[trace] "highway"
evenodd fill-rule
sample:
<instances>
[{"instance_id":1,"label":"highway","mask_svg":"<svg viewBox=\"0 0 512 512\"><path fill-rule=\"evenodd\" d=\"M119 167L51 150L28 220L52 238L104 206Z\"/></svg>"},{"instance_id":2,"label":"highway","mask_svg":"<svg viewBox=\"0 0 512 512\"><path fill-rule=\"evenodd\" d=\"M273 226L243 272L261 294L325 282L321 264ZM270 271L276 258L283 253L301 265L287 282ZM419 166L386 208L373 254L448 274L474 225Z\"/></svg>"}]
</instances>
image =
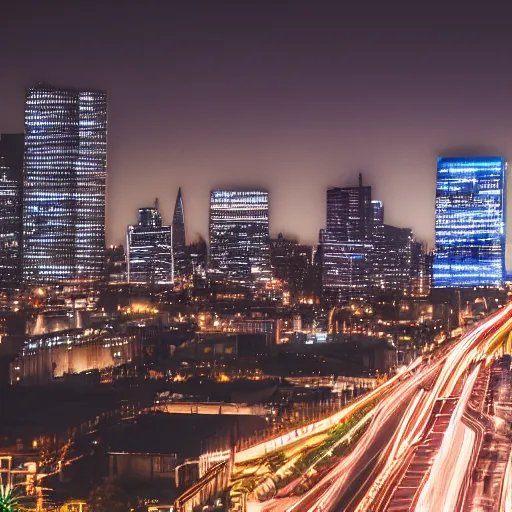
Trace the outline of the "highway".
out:
<instances>
[{"instance_id":1,"label":"highway","mask_svg":"<svg viewBox=\"0 0 512 512\"><path fill-rule=\"evenodd\" d=\"M511 423L489 416L489 410L484 410L489 389L489 368L504 336L512 330L512 305L509 304L484 320L471 331L440 351L427 363L416 362L386 390L374 413L372 422L350 453L336 461L330 471L307 492L292 503L286 498L281 509L275 499L267 510L308 511L419 511L452 512L458 510L510 510L511 493L507 486L511 481L510 435L504 433ZM488 438L489 424L497 421L502 426L491 445L500 446L501 462L498 469L480 456ZM474 473L479 466L493 472L493 492L489 492L489 485L474 485ZM497 403L507 412L507 396L502 385ZM493 506L489 507L489 494L493 494ZM485 507L471 506L476 503L488 503ZM382 390L378 388L371 393L377 394ZM503 374L510 375L510 368Z\"/></svg>"}]
</instances>

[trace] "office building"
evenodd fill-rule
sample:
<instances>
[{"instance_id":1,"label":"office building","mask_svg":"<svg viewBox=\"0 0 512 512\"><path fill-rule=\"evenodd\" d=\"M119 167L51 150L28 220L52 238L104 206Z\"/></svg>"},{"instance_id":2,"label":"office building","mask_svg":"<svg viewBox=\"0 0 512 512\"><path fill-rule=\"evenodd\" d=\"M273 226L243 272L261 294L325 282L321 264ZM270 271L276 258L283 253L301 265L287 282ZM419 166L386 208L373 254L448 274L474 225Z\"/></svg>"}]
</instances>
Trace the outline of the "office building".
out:
<instances>
[{"instance_id":1,"label":"office building","mask_svg":"<svg viewBox=\"0 0 512 512\"><path fill-rule=\"evenodd\" d=\"M127 267L125 250L122 245L116 246L112 245L106 249L106 269L107 281L110 283L125 283L127 280Z\"/></svg>"},{"instance_id":2,"label":"office building","mask_svg":"<svg viewBox=\"0 0 512 512\"><path fill-rule=\"evenodd\" d=\"M504 279L505 269L505 185L506 163L502 157L469 157L465 158L438 158L437 166L435 257L433 267L433 286L437 288L451 288L501 285Z\"/></svg>"},{"instance_id":3,"label":"office building","mask_svg":"<svg viewBox=\"0 0 512 512\"><path fill-rule=\"evenodd\" d=\"M207 260L207 244L203 237L199 237L199 239L194 242L190 244L186 247L186 254L191 266L191 270L193 274L206 272Z\"/></svg>"},{"instance_id":4,"label":"office building","mask_svg":"<svg viewBox=\"0 0 512 512\"><path fill-rule=\"evenodd\" d=\"M371 186L363 186L362 175L359 173L359 183L358 187L336 188L327 189L327 220L322 242L322 292L326 300L334 302L345 302L353 298L363 297L369 294L372 286L371 277L371 262L374 207L371 201Z\"/></svg>"},{"instance_id":5,"label":"office building","mask_svg":"<svg viewBox=\"0 0 512 512\"><path fill-rule=\"evenodd\" d=\"M268 280L270 275L269 225L268 192L260 190L213 190L210 196L210 230L209 274L211 278L248 284Z\"/></svg>"},{"instance_id":6,"label":"office building","mask_svg":"<svg viewBox=\"0 0 512 512\"><path fill-rule=\"evenodd\" d=\"M299 244L296 240L285 238L281 232L276 239L270 239L270 252L272 272L273 277L282 281L287 285L293 297L298 297L302 294L309 292L310 296L313 291L313 251L311 246L303 245Z\"/></svg>"},{"instance_id":7,"label":"office building","mask_svg":"<svg viewBox=\"0 0 512 512\"><path fill-rule=\"evenodd\" d=\"M50 86L40 85L27 90L25 102L25 128L23 234L23 277L29 283L69 282L98 280L104 278L105 254L105 202L107 135L107 100L105 92L55 88Z\"/></svg>"},{"instance_id":8,"label":"office building","mask_svg":"<svg viewBox=\"0 0 512 512\"><path fill-rule=\"evenodd\" d=\"M412 230L407 228L400 228L385 224L383 228L383 235L382 244L380 248L378 264L380 281L379 286L380 290L394 293L400 295L410 295L411 289L412 267L411 269L412 245L414 241Z\"/></svg>"},{"instance_id":9,"label":"office building","mask_svg":"<svg viewBox=\"0 0 512 512\"><path fill-rule=\"evenodd\" d=\"M411 295L417 297L425 297L429 295L431 288L431 270L430 255L427 251L425 245L418 241L414 241L411 245Z\"/></svg>"},{"instance_id":10,"label":"office building","mask_svg":"<svg viewBox=\"0 0 512 512\"><path fill-rule=\"evenodd\" d=\"M1 134L0 139L0 291L7 292L13 291L21 285L22 228L23 163L24 134Z\"/></svg>"},{"instance_id":11,"label":"office building","mask_svg":"<svg viewBox=\"0 0 512 512\"><path fill-rule=\"evenodd\" d=\"M0 292L7 292L12 291L20 285L20 246L21 242L20 237L20 225L21 221L19 208L21 196L20 195L19 184L16 180L8 178L10 174L9 169L5 164L2 157L0 157Z\"/></svg>"},{"instance_id":12,"label":"office building","mask_svg":"<svg viewBox=\"0 0 512 512\"><path fill-rule=\"evenodd\" d=\"M138 212L138 224L129 226L127 232L127 276L130 283L153 285L167 285L173 283L172 247L172 233L171 226L162 225L162 218L158 208L158 200L153 208L141 208Z\"/></svg>"},{"instance_id":13,"label":"office building","mask_svg":"<svg viewBox=\"0 0 512 512\"><path fill-rule=\"evenodd\" d=\"M173 255L174 269L174 277L182 278L190 275L192 270L190 261L188 257L186 243L186 237L184 215L184 208L181 188L179 188L174 210L172 225Z\"/></svg>"}]
</instances>

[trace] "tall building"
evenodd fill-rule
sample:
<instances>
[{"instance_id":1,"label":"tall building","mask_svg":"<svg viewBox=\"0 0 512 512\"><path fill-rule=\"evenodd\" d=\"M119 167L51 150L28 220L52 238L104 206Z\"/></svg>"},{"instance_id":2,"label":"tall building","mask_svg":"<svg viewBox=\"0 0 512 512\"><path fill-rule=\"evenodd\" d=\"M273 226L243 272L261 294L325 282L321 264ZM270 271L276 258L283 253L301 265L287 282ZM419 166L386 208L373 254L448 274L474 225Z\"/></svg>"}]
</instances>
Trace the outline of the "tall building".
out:
<instances>
[{"instance_id":1,"label":"tall building","mask_svg":"<svg viewBox=\"0 0 512 512\"><path fill-rule=\"evenodd\" d=\"M193 274L199 272L201 273L206 271L207 259L207 244L203 237L199 237L199 239L192 243L188 245L186 249L187 257L191 265Z\"/></svg>"},{"instance_id":2,"label":"tall building","mask_svg":"<svg viewBox=\"0 0 512 512\"><path fill-rule=\"evenodd\" d=\"M395 293L401 295L409 295L411 291L411 264L413 237L412 230L407 228L400 228L389 225L384 225L382 245L379 254L379 276L381 280L379 288L384 291Z\"/></svg>"},{"instance_id":3,"label":"tall building","mask_svg":"<svg viewBox=\"0 0 512 512\"><path fill-rule=\"evenodd\" d=\"M502 157L475 157L445 158L439 157L437 164L436 220L435 255L433 270L433 286L437 288L491 286L503 284L505 270L505 185L506 163Z\"/></svg>"},{"instance_id":4,"label":"tall building","mask_svg":"<svg viewBox=\"0 0 512 512\"><path fill-rule=\"evenodd\" d=\"M431 287L431 266L429 260L429 255L425 247L421 242L413 241L411 248L411 296L424 297L429 295Z\"/></svg>"},{"instance_id":5,"label":"tall building","mask_svg":"<svg viewBox=\"0 0 512 512\"><path fill-rule=\"evenodd\" d=\"M21 285L22 227L23 163L24 134L1 134L0 139L0 291L11 291Z\"/></svg>"},{"instance_id":6,"label":"tall building","mask_svg":"<svg viewBox=\"0 0 512 512\"><path fill-rule=\"evenodd\" d=\"M108 283L125 283L127 280L127 267L125 250L122 245L116 246L112 245L106 249L106 275Z\"/></svg>"},{"instance_id":7,"label":"tall building","mask_svg":"<svg viewBox=\"0 0 512 512\"><path fill-rule=\"evenodd\" d=\"M305 292L313 292L312 266L313 250L311 246L303 245L299 244L296 240L288 239L279 233L278 238L270 240L270 254L273 277L283 281L287 284L293 296L298 297Z\"/></svg>"},{"instance_id":8,"label":"tall building","mask_svg":"<svg viewBox=\"0 0 512 512\"><path fill-rule=\"evenodd\" d=\"M20 195L19 184L17 180L10 178L10 170L4 163L4 159L0 156L0 291L4 292L8 292L13 290L19 286L21 281L20 268L20 225L21 221L19 207L21 198Z\"/></svg>"},{"instance_id":9,"label":"tall building","mask_svg":"<svg viewBox=\"0 0 512 512\"><path fill-rule=\"evenodd\" d=\"M250 283L260 280L268 280L270 275L269 232L269 213L268 192L260 190L213 190L210 196L210 230L209 274L212 278L243 283Z\"/></svg>"},{"instance_id":10,"label":"tall building","mask_svg":"<svg viewBox=\"0 0 512 512\"><path fill-rule=\"evenodd\" d=\"M371 186L363 186L362 175L359 173L359 183L358 187L336 188L327 189L327 220L322 242L322 292L326 300L336 302L345 302L353 298L362 297L368 294L371 288L371 273L372 231L374 211L371 198Z\"/></svg>"},{"instance_id":11,"label":"tall building","mask_svg":"<svg viewBox=\"0 0 512 512\"><path fill-rule=\"evenodd\" d=\"M127 277L129 283L165 285L173 283L172 246L172 233L171 226L162 225L162 218L158 208L158 200L153 208L142 208L138 210L138 224L129 226L127 232Z\"/></svg>"},{"instance_id":12,"label":"tall building","mask_svg":"<svg viewBox=\"0 0 512 512\"><path fill-rule=\"evenodd\" d=\"M184 209L181 188L179 188L174 210L172 225L173 255L174 269L174 277L184 277L190 275L192 270L190 261L188 257L186 243L186 237L184 217Z\"/></svg>"},{"instance_id":13,"label":"tall building","mask_svg":"<svg viewBox=\"0 0 512 512\"><path fill-rule=\"evenodd\" d=\"M105 206L107 131L107 98L105 92L55 88L50 86L40 85L27 90L25 101L25 131L23 229L23 278L30 283L38 283L100 280L104 277L105 255Z\"/></svg>"}]
</instances>

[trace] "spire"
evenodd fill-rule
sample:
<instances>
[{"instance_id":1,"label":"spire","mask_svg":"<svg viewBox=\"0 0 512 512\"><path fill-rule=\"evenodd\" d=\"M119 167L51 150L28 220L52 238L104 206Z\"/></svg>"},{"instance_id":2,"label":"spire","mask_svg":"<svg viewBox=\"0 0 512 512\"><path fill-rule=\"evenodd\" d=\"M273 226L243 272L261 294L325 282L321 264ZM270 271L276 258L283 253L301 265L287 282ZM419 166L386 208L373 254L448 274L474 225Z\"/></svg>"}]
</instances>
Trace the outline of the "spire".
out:
<instances>
[{"instance_id":1,"label":"spire","mask_svg":"<svg viewBox=\"0 0 512 512\"><path fill-rule=\"evenodd\" d=\"M172 231L174 262L174 270L176 276L186 276L189 272L188 260L186 252L186 244L185 225L183 199L182 196L181 187L179 187L174 210L172 226Z\"/></svg>"},{"instance_id":2,"label":"spire","mask_svg":"<svg viewBox=\"0 0 512 512\"><path fill-rule=\"evenodd\" d=\"M359 176L359 187L362 187L363 185L362 173L360 171Z\"/></svg>"},{"instance_id":3,"label":"spire","mask_svg":"<svg viewBox=\"0 0 512 512\"><path fill-rule=\"evenodd\" d=\"M158 211L159 209L159 201L158 196L156 199L155 197L154 205L154 209Z\"/></svg>"}]
</instances>

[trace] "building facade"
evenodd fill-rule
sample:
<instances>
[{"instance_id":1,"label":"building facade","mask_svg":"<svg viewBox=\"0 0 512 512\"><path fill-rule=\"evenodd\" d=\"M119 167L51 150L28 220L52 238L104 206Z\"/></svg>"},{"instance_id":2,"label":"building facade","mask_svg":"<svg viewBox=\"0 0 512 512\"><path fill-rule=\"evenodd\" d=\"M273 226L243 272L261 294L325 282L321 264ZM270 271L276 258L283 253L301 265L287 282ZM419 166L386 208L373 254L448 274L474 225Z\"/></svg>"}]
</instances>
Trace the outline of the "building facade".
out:
<instances>
[{"instance_id":1,"label":"building facade","mask_svg":"<svg viewBox=\"0 0 512 512\"><path fill-rule=\"evenodd\" d=\"M22 247L22 225L23 168L24 134L1 134L0 139L0 292L10 292L19 287L22 279L21 267Z\"/></svg>"},{"instance_id":2,"label":"building facade","mask_svg":"<svg viewBox=\"0 0 512 512\"><path fill-rule=\"evenodd\" d=\"M104 277L105 257L105 204L107 137L107 98L105 92L55 88L50 86L39 85L27 91L25 101L25 143L24 166L23 233L23 277L27 283L44 283L100 280Z\"/></svg>"},{"instance_id":3,"label":"building facade","mask_svg":"<svg viewBox=\"0 0 512 512\"><path fill-rule=\"evenodd\" d=\"M435 254L433 268L433 286L437 288L451 288L502 285L505 273L505 223L506 163L502 157L440 158L437 163L436 220Z\"/></svg>"},{"instance_id":4,"label":"building facade","mask_svg":"<svg viewBox=\"0 0 512 512\"><path fill-rule=\"evenodd\" d=\"M296 240L292 240L285 237L280 233L277 238L270 240L270 249L272 272L273 277L284 282L290 291L293 297L297 298L308 291L310 296L314 286L313 266L313 250L311 246L303 245L299 244Z\"/></svg>"},{"instance_id":5,"label":"building facade","mask_svg":"<svg viewBox=\"0 0 512 512\"><path fill-rule=\"evenodd\" d=\"M380 281L379 286L380 290L393 293L400 295L410 295L411 291L412 275L412 268L411 264L412 252L412 245L414 241L412 230L407 228L401 228L385 224L383 230L383 237L379 253L379 259L378 263Z\"/></svg>"},{"instance_id":6,"label":"building facade","mask_svg":"<svg viewBox=\"0 0 512 512\"><path fill-rule=\"evenodd\" d=\"M361 173L358 187L336 188L327 189L327 220L322 242L322 294L326 300L334 302L345 302L353 298L365 296L370 292L372 285L371 276L372 270L371 255L372 251L374 206L372 204L370 186L363 186Z\"/></svg>"},{"instance_id":7,"label":"building facade","mask_svg":"<svg viewBox=\"0 0 512 512\"><path fill-rule=\"evenodd\" d=\"M213 190L210 197L210 227L209 274L212 279L230 281L249 284L259 281L264 281L270 278L269 206L267 191L257 190Z\"/></svg>"},{"instance_id":8,"label":"building facade","mask_svg":"<svg viewBox=\"0 0 512 512\"><path fill-rule=\"evenodd\" d=\"M155 208L143 208L138 210L138 224L129 226L127 232L127 278L129 283L165 285L173 284L172 239L172 233L171 226L162 225L162 218L156 201Z\"/></svg>"},{"instance_id":9,"label":"building facade","mask_svg":"<svg viewBox=\"0 0 512 512\"><path fill-rule=\"evenodd\" d=\"M0 292L10 292L17 288L21 282L20 254L21 246L21 232L20 227L21 223L20 210L20 205L21 201L19 183L17 180L10 178L10 170L4 163L4 159L0 156Z\"/></svg>"}]
</instances>

